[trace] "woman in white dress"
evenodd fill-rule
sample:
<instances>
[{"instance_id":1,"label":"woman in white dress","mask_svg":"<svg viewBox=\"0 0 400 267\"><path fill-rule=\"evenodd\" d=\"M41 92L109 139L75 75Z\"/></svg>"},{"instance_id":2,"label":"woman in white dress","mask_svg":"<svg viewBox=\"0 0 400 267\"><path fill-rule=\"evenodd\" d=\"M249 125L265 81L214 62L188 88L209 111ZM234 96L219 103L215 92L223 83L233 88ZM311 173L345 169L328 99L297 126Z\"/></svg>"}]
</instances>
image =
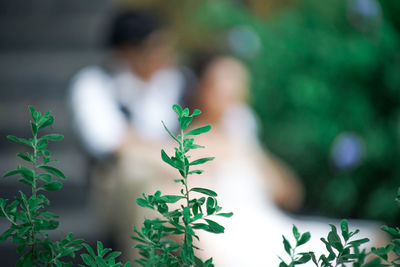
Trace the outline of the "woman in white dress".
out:
<instances>
[{"instance_id":1,"label":"woman in white dress","mask_svg":"<svg viewBox=\"0 0 400 267\"><path fill-rule=\"evenodd\" d=\"M193 158L208 156L216 156L215 160L205 165L205 172L198 177L193 177L189 183L191 187L197 186L209 188L217 192L219 202L225 212L233 211L234 215L230 218L221 218L217 220L225 227L225 233L218 235L204 232L200 234L200 241L199 246L204 250L200 252L204 258L213 257L215 266L219 267L268 266L278 266L280 261L278 255L285 257L282 241L282 234L291 240L293 223L297 226L300 232L311 232L312 237L310 242L298 249L303 252L314 251L318 257L321 253L326 253L324 244L320 241L320 237L326 237L331 228L327 223L339 224L339 220L332 220L317 218L296 218L283 211L278 206L293 211L301 205L303 194L302 188L296 177L291 170L280 161L263 150L257 138L257 128L255 116L244 101L248 90L249 76L244 65L236 59L229 57L216 57L208 63L200 77L196 108L200 108L203 112L197 125L212 124L213 128L209 133L200 136L196 139L196 143L207 146L205 150L197 150L192 154ZM359 223L349 223L352 230L356 227L362 231L357 238L368 237L376 244L378 237L378 226L372 223ZM315 266L310 262L307 266Z\"/></svg>"}]
</instances>

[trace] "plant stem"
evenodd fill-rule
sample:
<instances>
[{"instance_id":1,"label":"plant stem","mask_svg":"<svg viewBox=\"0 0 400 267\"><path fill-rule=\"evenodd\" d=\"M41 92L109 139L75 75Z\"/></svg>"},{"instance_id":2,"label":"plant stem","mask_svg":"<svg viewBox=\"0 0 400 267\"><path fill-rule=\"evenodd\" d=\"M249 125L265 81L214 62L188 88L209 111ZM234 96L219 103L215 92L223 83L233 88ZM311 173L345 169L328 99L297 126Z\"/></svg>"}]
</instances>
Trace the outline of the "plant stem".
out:
<instances>
[{"instance_id":1,"label":"plant stem","mask_svg":"<svg viewBox=\"0 0 400 267\"><path fill-rule=\"evenodd\" d=\"M344 265L343 263L339 263L338 262L338 261L341 257L345 248L347 244L347 241L345 241L345 244L344 244L342 252L339 252L339 253L336 259L336 263L335 267L339 266L339 264L342 266Z\"/></svg>"},{"instance_id":2,"label":"plant stem","mask_svg":"<svg viewBox=\"0 0 400 267\"><path fill-rule=\"evenodd\" d=\"M187 206L189 206L189 200L190 200L189 196L189 192L187 182L187 175L188 175L186 171L185 159L184 144L184 132L185 131L181 130L181 138L179 143L180 149L179 147L181 154L181 159L183 163L183 173L184 173L183 177L185 181L185 190L186 190L185 194L187 202Z\"/></svg>"},{"instance_id":3,"label":"plant stem","mask_svg":"<svg viewBox=\"0 0 400 267\"><path fill-rule=\"evenodd\" d=\"M37 148L38 143L37 136L37 131L34 135L33 141L34 141L33 147L34 151L33 160L33 169L32 190L32 195L36 200L37 190L36 178L37 166L38 151ZM31 224L31 229L32 249L31 247L32 255L32 263L35 264L36 250L35 238L36 236L35 227L31 217L30 216L29 204L27 202L26 206L27 210L28 217L29 215L29 220ZM36 121L35 123L36 127L37 127Z\"/></svg>"},{"instance_id":4,"label":"plant stem","mask_svg":"<svg viewBox=\"0 0 400 267\"><path fill-rule=\"evenodd\" d=\"M6 212L3 206L1 206L1 209L3 213L9 222L10 221L14 226L18 226L18 225L15 221L11 220L11 219Z\"/></svg>"},{"instance_id":5,"label":"plant stem","mask_svg":"<svg viewBox=\"0 0 400 267\"><path fill-rule=\"evenodd\" d=\"M291 256L291 262L294 263L295 259L294 261L295 251L295 250L297 247L297 246L293 248L292 247L292 252L290 256Z\"/></svg>"},{"instance_id":6,"label":"plant stem","mask_svg":"<svg viewBox=\"0 0 400 267\"><path fill-rule=\"evenodd\" d=\"M188 174L186 170L187 170L185 153L184 144L184 132L182 129L181 131L179 143L179 148L181 157L181 161L183 162L183 176L185 183L184 182L185 190L185 195L187 203L186 207L189 208L190 197L189 196L188 180L187 178ZM188 233L186 229L189 224L189 223L184 220L183 221L185 225L185 230L184 245L186 248L186 252L190 254L188 256L190 261L192 261L194 255L191 242L189 245L188 238Z\"/></svg>"}]
</instances>

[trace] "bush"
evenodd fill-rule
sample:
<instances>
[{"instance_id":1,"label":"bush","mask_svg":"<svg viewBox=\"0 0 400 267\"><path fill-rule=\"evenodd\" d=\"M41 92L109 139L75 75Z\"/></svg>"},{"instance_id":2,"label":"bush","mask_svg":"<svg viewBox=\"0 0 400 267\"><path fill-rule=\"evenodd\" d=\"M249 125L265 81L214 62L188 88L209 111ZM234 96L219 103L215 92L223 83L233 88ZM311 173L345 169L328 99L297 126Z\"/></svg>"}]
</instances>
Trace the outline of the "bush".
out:
<instances>
[{"instance_id":1,"label":"bush","mask_svg":"<svg viewBox=\"0 0 400 267\"><path fill-rule=\"evenodd\" d=\"M361 17L357 10L351 10L347 4L360 1L329 1L307 0L297 2L272 14L267 19L256 16L243 6L226 1L204 4L199 12L199 24L208 30L223 31L233 52L247 62L252 74L252 87L251 102L260 118L262 128L261 139L268 149L289 163L300 176L306 187L306 212L339 217L373 218L393 223L400 219L400 211L386 208L392 201L392 195L400 176L400 168L398 163L400 138L399 126L400 112L399 76L400 64L398 16L392 15L400 6L397 1L383 1L383 16L377 8L376 15L369 18ZM363 28L356 24L358 20L364 20ZM235 39L232 33L241 34L241 39ZM232 47L231 40L236 40Z\"/></svg>"}]
</instances>

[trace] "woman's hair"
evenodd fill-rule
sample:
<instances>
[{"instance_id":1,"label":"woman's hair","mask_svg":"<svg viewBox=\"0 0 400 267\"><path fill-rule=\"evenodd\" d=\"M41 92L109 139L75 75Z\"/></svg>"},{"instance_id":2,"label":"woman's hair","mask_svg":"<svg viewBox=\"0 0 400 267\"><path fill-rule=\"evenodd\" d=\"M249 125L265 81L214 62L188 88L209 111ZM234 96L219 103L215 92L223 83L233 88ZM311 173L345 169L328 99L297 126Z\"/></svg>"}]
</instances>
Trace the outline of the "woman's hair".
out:
<instances>
[{"instance_id":1,"label":"woman's hair","mask_svg":"<svg viewBox=\"0 0 400 267\"><path fill-rule=\"evenodd\" d=\"M191 68L198 82L202 79L210 65L219 58L231 56L227 53L223 53L218 51L213 51L215 52L209 52L197 53L199 54L193 56L193 59L191 63Z\"/></svg>"}]
</instances>

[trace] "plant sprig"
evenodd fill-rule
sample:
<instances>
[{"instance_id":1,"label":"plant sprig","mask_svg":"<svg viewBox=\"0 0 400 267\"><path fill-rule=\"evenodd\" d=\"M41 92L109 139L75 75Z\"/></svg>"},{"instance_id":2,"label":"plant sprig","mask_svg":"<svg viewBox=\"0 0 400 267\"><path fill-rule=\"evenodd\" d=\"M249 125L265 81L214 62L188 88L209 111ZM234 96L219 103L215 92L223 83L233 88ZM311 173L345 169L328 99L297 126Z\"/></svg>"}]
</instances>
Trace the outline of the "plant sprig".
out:
<instances>
[{"instance_id":1,"label":"plant sprig","mask_svg":"<svg viewBox=\"0 0 400 267\"><path fill-rule=\"evenodd\" d=\"M177 144L174 155L170 156L162 149L161 152L161 157L163 161L178 170L181 177L173 181L182 185L179 195L163 195L159 190L152 195L143 194L142 197L137 199L137 204L142 207L155 210L161 214L164 219L145 220L144 225L140 231L134 228L135 235L133 238L140 243L136 245L142 257L136 261L144 266L213 266L211 258L204 262L195 255L195 249L200 249L193 245L193 238L199 239L195 232L197 230L202 230L214 233L224 233L224 227L210 218L211 216L218 215L224 217L231 217L234 213L220 213L222 207L219 206L217 200L217 193L210 189L197 187L191 188L188 183L189 176L195 174L201 174L204 170L196 169L197 165L201 165L214 159L214 157L206 157L194 160L190 160L190 158L187 154L190 150L205 147L195 144L193 136L209 132L212 126L208 125L187 131L186 131L195 116L201 115L201 110L195 109L191 115L188 108L183 109L178 105L174 105L173 109L177 115L181 132L175 136L163 122L163 126L170 136ZM173 236L183 236L183 242L177 242L170 238ZM170 210L170 204L179 202L181 204L179 208ZM203 196L199 198L193 197L192 192L201 193Z\"/></svg>"},{"instance_id":2,"label":"plant sprig","mask_svg":"<svg viewBox=\"0 0 400 267\"><path fill-rule=\"evenodd\" d=\"M32 119L30 123L33 137L29 139L26 139L13 136L6 136L11 141L16 142L24 145L30 148L32 152L19 153L16 155L26 162L28 167L19 165L16 169L6 173L4 177L19 175L19 182L31 188L31 194L29 197L19 190L19 195L10 204L7 199L0 198L0 216L6 218L10 223L10 228L3 233L0 237L1 241L12 238L13 242L17 244L17 251L23 254L16 265L23 266L44 266L54 264L63 264L62 258L66 256L74 257L76 251L81 249L83 240L79 239L73 240L73 234L70 234L60 242L50 242L47 231L54 230L59 227L58 216L45 209L50 205L50 201L40 191L56 191L61 189L62 185L61 181L66 178L62 171L49 164L56 161L51 159L51 154L47 147L50 141L59 141L63 139L63 136L59 134L50 134L39 136L38 133L41 129L51 126L54 121L54 117L48 112L42 115L31 106L29 108Z\"/></svg>"},{"instance_id":3,"label":"plant sprig","mask_svg":"<svg viewBox=\"0 0 400 267\"><path fill-rule=\"evenodd\" d=\"M33 266L56 267L72 266L71 258L75 258L77 252L84 248L90 253L80 255L85 265L80 266L101 267L119 267L123 264L115 261L121 252L113 252L109 249L103 249L102 242L97 243L97 256L88 244L85 244L83 239L74 239L74 234L70 233L60 241L51 241L47 232L57 229L59 224L57 215L47 210L51 203L42 192L59 191L62 187L62 182L66 177L63 172L49 164L57 161L51 159L51 154L47 147L50 141L59 141L63 139L62 135L54 133L40 136L38 134L41 129L51 126L54 122L54 118L49 111L42 115L31 106L29 106L30 114L32 119L30 123L33 137L28 139L11 136L6 136L9 140L29 147L31 152L17 153L18 157L25 161L27 166L18 165L16 169L6 173L3 177L18 175L21 183L30 187L32 193L28 196L20 190L18 196L11 202L7 199L0 198L0 216L6 219L10 224L9 228L0 235L0 242L10 239L17 245L17 252L22 254L18 261L17 266L29 267ZM131 263L127 262L123 267L129 267Z\"/></svg>"},{"instance_id":4,"label":"plant sprig","mask_svg":"<svg viewBox=\"0 0 400 267\"><path fill-rule=\"evenodd\" d=\"M293 235L296 240L296 246L292 248L288 240L283 235L283 243L285 250L290 257L290 262L287 263L280 257L281 262L279 267L292 267L306 263L311 260L318 267L328 267L345 266L346 263L350 263L355 267L380 267L389 266L400 267L400 227L393 228L383 225L381 229L394 237L386 246L377 248L373 247L368 251L364 248L362 250L360 246L370 241L368 238L350 240L359 233L358 229L350 233L347 220L342 220L340 225L341 237L338 235L336 227L330 223L331 230L328 234L327 238L320 238L328 251L328 255L321 255L317 261L314 251L308 252L296 253L295 250L299 246L308 242L311 236L308 232L300 236L296 227L297 226L293 226ZM400 203L400 188L397 194L396 201ZM308 237L304 238L305 234Z\"/></svg>"}]
</instances>

